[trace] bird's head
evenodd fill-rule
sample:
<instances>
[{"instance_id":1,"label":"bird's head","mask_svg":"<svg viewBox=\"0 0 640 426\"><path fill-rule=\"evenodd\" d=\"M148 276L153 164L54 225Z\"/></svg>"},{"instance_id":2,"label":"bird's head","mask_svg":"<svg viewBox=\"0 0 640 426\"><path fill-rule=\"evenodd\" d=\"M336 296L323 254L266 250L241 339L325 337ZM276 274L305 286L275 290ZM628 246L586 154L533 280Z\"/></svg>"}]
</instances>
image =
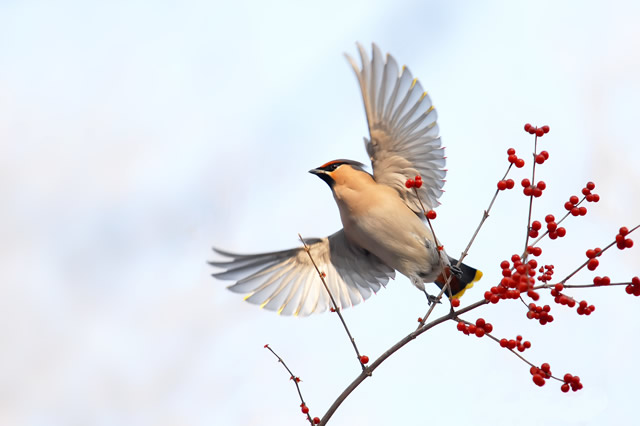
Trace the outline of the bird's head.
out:
<instances>
[{"instance_id":1,"label":"bird's head","mask_svg":"<svg viewBox=\"0 0 640 426\"><path fill-rule=\"evenodd\" d=\"M358 179L364 175L370 177L370 176L364 169L364 165L359 162L351 160L340 159L328 162L317 168L310 170L309 173L315 174L328 184L333 189L336 184L340 185L352 180Z\"/></svg>"}]
</instances>

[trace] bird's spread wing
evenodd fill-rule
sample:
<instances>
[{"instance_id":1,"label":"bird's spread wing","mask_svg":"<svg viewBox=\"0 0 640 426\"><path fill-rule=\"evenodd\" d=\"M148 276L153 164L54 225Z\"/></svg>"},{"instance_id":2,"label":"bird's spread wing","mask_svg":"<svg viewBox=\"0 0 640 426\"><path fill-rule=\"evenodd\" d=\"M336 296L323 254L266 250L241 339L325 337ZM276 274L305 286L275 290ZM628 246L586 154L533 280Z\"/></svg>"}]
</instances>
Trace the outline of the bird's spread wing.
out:
<instances>
[{"instance_id":1,"label":"bird's spread wing","mask_svg":"<svg viewBox=\"0 0 640 426\"><path fill-rule=\"evenodd\" d=\"M298 315L305 316L312 313L324 311L331 306L331 301L308 255L303 248L299 248L262 254L244 255L231 253L214 248L214 251L229 260L208 262L213 266L224 270L213 274L217 279L237 281L228 287L233 292L246 294L245 300L284 315ZM310 249L311 255L321 271L326 274L325 279L339 308L345 308L359 303L387 284L389 278L394 278L395 272L373 255L350 244L341 230L326 238L304 240Z\"/></svg>"},{"instance_id":2,"label":"bird's spread wing","mask_svg":"<svg viewBox=\"0 0 640 426\"><path fill-rule=\"evenodd\" d=\"M418 191L426 209L436 207L444 184L445 170L445 156L438 133L437 114L428 95L417 80L413 78L408 68L404 67L399 71L397 63L391 55L387 54L385 59L377 46L373 43L373 56L371 62L362 46L357 44L362 63L361 70L354 59L346 55L354 70L358 79L363 97L370 134L370 139L365 139L366 149L372 163L373 173L376 182L390 186L397 190L410 208L417 212L423 212L413 191L406 188L405 184L408 179L420 174L424 184Z\"/></svg>"}]
</instances>

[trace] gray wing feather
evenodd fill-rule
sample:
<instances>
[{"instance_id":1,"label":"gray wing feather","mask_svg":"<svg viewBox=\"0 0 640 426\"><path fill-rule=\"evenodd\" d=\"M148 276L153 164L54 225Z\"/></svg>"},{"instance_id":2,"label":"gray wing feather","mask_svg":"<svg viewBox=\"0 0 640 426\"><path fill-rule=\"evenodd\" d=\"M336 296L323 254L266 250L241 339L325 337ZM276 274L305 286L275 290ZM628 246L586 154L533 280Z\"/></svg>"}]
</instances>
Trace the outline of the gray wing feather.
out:
<instances>
[{"instance_id":1,"label":"gray wing feather","mask_svg":"<svg viewBox=\"0 0 640 426\"><path fill-rule=\"evenodd\" d=\"M233 292L246 294L245 300L281 314L306 316L312 313L325 311L331 306L330 299L304 248L299 248L267 253L247 255L238 254L214 248L215 252L227 260L208 262L213 266L222 270L213 274L216 279L236 281L227 288ZM375 256L350 244L341 230L326 238L305 240L318 267L326 274L326 282L338 306L344 308L360 303L377 291L396 275L394 270L385 265Z\"/></svg>"},{"instance_id":2,"label":"gray wing feather","mask_svg":"<svg viewBox=\"0 0 640 426\"><path fill-rule=\"evenodd\" d=\"M442 195L445 175L445 158L439 135L436 111L429 97L418 80L414 79L408 68L404 66L399 72L397 63L391 55L386 55L386 61L377 45L373 44L371 61L362 45L357 44L362 64L361 69L353 58L347 55L359 81L369 128L370 138L365 138L366 149L372 163L373 173L376 182L387 185L397 190L408 206L418 213L423 212L412 188L407 190L405 183L407 179L420 175L423 180L423 186L417 190L426 208L435 208L438 204L438 198Z\"/></svg>"}]
</instances>

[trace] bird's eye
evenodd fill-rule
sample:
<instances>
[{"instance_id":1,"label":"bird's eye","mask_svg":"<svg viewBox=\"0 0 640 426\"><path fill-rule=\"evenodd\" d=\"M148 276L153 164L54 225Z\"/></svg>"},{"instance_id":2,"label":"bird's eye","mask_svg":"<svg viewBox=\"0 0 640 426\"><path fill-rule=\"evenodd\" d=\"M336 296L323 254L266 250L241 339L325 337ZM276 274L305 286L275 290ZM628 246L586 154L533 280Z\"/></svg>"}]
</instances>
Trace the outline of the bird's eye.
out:
<instances>
[{"instance_id":1,"label":"bird's eye","mask_svg":"<svg viewBox=\"0 0 640 426\"><path fill-rule=\"evenodd\" d=\"M335 171L340 164L338 163L333 163L326 167L326 171L330 172Z\"/></svg>"}]
</instances>

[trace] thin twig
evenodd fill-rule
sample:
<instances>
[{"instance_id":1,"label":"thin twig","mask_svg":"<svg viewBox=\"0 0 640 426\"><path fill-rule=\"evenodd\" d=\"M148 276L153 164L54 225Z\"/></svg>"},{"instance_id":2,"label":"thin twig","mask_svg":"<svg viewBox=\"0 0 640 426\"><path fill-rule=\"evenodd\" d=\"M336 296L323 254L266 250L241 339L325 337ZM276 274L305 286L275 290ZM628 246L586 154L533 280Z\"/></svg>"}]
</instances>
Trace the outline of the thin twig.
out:
<instances>
[{"instance_id":1,"label":"thin twig","mask_svg":"<svg viewBox=\"0 0 640 426\"><path fill-rule=\"evenodd\" d=\"M288 372L296 387L299 397L301 401L301 406L307 406L302 395L301 390L298 383L299 377L295 376L289 368L281 357L267 344L264 347L270 351L278 360ZM309 421L311 425L313 425L313 421L309 413L306 413L308 422Z\"/></svg>"},{"instance_id":2,"label":"thin twig","mask_svg":"<svg viewBox=\"0 0 640 426\"><path fill-rule=\"evenodd\" d=\"M480 222L473 234L468 244L461 254L456 266L460 267L464 259L468 254L470 248L478 234L485 221L488 219L490 210L491 210L496 199L500 191L501 190L497 189L488 207L484 212ZM503 181L507 177L514 163L510 163L502 179Z\"/></svg>"},{"instance_id":3,"label":"thin twig","mask_svg":"<svg viewBox=\"0 0 640 426\"><path fill-rule=\"evenodd\" d=\"M529 235L531 228L532 205L534 196L532 190L529 201L528 220L526 230L526 235L524 249L523 254L521 257L524 264L526 260L529 252L527 250L530 236ZM537 148L537 141L538 137L536 134L534 141L533 165L532 170L532 179L530 185L535 188L535 176L536 164Z\"/></svg>"},{"instance_id":4,"label":"thin twig","mask_svg":"<svg viewBox=\"0 0 640 426\"><path fill-rule=\"evenodd\" d=\"M365 366L361 361L361 357L357 346L355 340L352 336L340 311L340 309L337 305L335 300L327 284L323 272L319 268L316 263L310 251L310 249L300 234L298 234L299 238L303 244L304 248L317 272L330 298L333 307L335 311L338 315L353 347L356 353L358 361L365 372L366 368Z\"/></svg>"}]
</instances>

